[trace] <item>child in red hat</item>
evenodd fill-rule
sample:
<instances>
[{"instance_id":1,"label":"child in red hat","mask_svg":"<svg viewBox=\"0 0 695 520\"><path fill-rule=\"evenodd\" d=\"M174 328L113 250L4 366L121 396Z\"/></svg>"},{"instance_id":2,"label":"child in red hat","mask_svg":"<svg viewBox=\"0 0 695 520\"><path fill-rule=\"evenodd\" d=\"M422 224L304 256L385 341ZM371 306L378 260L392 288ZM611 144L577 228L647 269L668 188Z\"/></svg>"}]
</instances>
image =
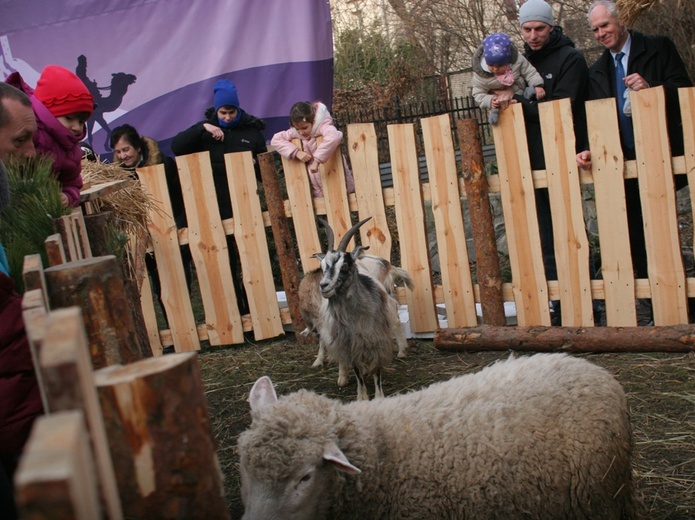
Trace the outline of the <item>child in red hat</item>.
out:
<instances>
[{"instance_id":1,"label":"child in red hat","mask_svg":"<svg viewBox=\"0 0 695 520\"><path fill-rule=\"evenodd\" d=\"M93 112L94 100L84 83L71 71L56 65L47 65L42 72L35 90L28 86L17 72L10 75L5 82L23 91L30 97L37 121L37 131L33 138L37 153L49 155L54 159L53 172L61 184L64 205L78 206L80 191L83 185L81 174L82 150L80 144L86 133L85 124Z\"/></svg>"}]
</instances>

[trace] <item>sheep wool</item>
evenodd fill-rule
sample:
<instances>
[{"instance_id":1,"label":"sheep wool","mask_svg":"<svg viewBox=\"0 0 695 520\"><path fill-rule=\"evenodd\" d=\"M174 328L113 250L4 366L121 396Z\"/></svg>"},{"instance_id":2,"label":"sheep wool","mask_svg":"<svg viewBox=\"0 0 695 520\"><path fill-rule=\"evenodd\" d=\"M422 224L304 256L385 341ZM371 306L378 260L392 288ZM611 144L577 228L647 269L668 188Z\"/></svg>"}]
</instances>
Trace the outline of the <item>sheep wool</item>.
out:
<instances>
[{"instance_id":1,"label":"sheep wool","mask_svg":"<svg viewBox=\"0 0 695 520\"><path fill-rule=\"evenodd\" d=\"M631 466L632 441L627 402L622 388L609 372L585 360L562 354L540 354L526 357L513 357L496 363L475 374L464 375L408 394L346 404L303 390L278 398L269 377L260 378L250 392L252 424L238 439L245 519L450 519L615 519L634 518L636 506Z\"/></svg>"}]
</instances>

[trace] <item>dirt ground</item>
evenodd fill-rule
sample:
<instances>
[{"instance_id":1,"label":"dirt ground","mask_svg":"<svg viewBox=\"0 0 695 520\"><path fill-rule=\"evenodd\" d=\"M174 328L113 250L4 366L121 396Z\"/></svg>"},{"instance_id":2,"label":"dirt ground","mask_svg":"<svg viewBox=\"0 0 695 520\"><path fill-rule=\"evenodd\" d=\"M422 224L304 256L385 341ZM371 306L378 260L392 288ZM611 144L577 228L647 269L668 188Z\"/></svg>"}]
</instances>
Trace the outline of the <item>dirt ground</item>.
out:
<instances>
[{"instance_id":1,"label":"dirt ground","mask_svg":"<svg viewBox=\"0 0 695 520\"><path fill-rule=\"evenodd\" d=\"M685 354L598 354L584 356L611 371L624 387L630 404L635 440L636 456L633 464L639 491L653 520L695 519L695 353ZM200 353L199 361L204 382L221 466L225 479L225 490L233 518L239 518L243 512L239 491L238 458L236 448L236 438L250 423L247 399L252 383L263 374L270 376L280 396L304 387L343 401L355 399L354 378L346 389L336 387L337 367L333 365L317 369L311 367L317 350L314 346L300 347L291 334L284 339L220 349L206 348ZM509 355L501 352L473 353L447 353L438 351L430 340L411 341L408 357L395 363L395 370L386 377L384 387L387 396L419 389L433 382L480 370L495 360Z\"/></svg>"}]
</instances>

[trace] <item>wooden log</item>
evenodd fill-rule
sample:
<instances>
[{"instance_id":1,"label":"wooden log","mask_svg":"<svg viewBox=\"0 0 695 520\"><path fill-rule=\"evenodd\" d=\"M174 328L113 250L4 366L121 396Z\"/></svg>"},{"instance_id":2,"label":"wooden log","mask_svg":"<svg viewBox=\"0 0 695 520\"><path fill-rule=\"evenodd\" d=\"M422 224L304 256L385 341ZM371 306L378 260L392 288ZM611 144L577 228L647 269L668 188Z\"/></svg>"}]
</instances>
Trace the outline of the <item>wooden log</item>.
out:
<instances>
[{"instance_id":1,"label":"wooden log","mask_svg":"<svg viewBox=\"0 0 695 520\"><path fill-rule=\"evenodd\" d=\"M80 307L71 307L64 309L58 309L50 313L47 321L44 345L39 354L39 368L45 388L50 411L82 410L90 433L91 444L97 467L101 504L109 520L121 520L123 516L120 500L100 406L95 386L85 330Z\"/></svg>"},{"instance_id":2,"label":"wooden log","mask_svg":"<svg viewBox=\"0 0 695 520\"><path fill-rule=\"evenodd\" d=\"M108 365L132 362L143 358L143 349L135 332L130 301L127 297L122 272L114 255L81 260L52 267L45 270L49 303L51 308L63 308L75 305L82 309L89 342L89 349L94 367L101 368Z\"/></svg>"},{"instance_id":3,"label":"wooden log","mask_svg":"<svg viewBox=\"0 0 695 520\"><path fill-rule=\"evenodd\" d=\"M295 331L302 331L306 326L299 310L299 303L298 290L300 278L297 255L295 249L295 243L292 237L290 224L285 212L284 203L275 165L275 155L271 153L264 153L257 157L259 164L271 226L272 233L284 288L293 325ZM299 344L303 346L308 342L307 338L297 333L295 336Z\"/></svg>"},{"instance_id":4,"label":"wooden log","mask_svg":"<svg viewBox=\"0 0 695 520\"><path fill-rule=\"evenodd\" d=\"M109 211L105 211L84 216L84 221L90 244L93 256L106 256L110 254L114 254L114 251L110 250L109 243L115 230L114 217L113 212Z\"/></svg>"},{"instance_id":5,"label":"wooden log","mask_svg":"<svg viewBox=\"0 0 695 520\"><path fill-rule=\"evenodd\" d=\"M126 517L136 519L163 518L229 518L207 405L196 353L189 352L148 359L126 366L115 366L96 371L95 378Z\"/></svg>"},{"instance_id":6,"label":"wooden log","mask_svg":"<svg viewBox=\"0 0 695 520\"><path fill-rule=\"evenodd\" d=\"M76 410L56 413L38 418L33 427L15 476L16 500L22 518L32 519L47 518L55 520L91 520L103 518L98 498L95 465L89 445L89 436L82 412Z\"/></svg>"},{"instance_id":7,"label":"wooden log","mask_svg":"<svg viewBox=\"0 0 695 520\"><path fill-rule=\"evenodd\" d=\"M623 352L631 353L640 352L695 352L695 325L674 325L676 326L650 327L504 327L483 326L471 328L440 329L435 332L434 344L437 349L447 351L504 351L508 350L546 352L600 353Z\"/></svg>"},{"instance_id":8,"label":"wooden log","mask_svg":"<svg viewBox=\"0 0 695 520\"><path fill-rule=\"evenodd\" d=\"M67 261L75 261L83 258L81 251L79 242L77 240L72 227L72 220L70 215L65 215L58 218L54 219L54 231L59 234L61 238Z\"/></svg>"},{"instance_id":9,"label":"wooden log","mask_svg":"<svg viewBox=\"0 0 695 520\"><path fill-rule=\"evenodd\" d=\"M482 311L482 320L484 324L500 326L507 325L502 294L502 281L489 196L489 188L484 169L484 163L478 121L474 119L457 120L463 176L467 199L476 258L476 267Z\"/></svg>"}]
</instances>

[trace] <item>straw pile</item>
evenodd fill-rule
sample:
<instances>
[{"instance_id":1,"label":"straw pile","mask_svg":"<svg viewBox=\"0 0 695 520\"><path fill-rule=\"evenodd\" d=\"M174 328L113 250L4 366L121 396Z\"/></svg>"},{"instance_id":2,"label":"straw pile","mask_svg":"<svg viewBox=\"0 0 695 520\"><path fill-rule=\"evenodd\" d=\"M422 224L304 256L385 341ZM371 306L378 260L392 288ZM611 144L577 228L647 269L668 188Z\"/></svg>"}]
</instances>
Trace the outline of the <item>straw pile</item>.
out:
<instances>
[{"instance_id":1,"label":"straw pile","mask_svg":"<svg viewBox=\"0 0 695 520\"><path fill-rule=\"evenodd\" d=\"M92 201L95 211L100 212L111 211L115 217L114 221L121 238L120 243L115 247L123 248L127 254L126 260L131 276L140 283L144 274L144 257L149 237L148 224L150 211L161 211L160 205L147 192L134 174L116 165L99 161L82 160L82 175L85 186L93 186L119 180L128 180L132 181L127 187ZM119 256L115 250L114 254Z\"/></svg>"}]
</instances>

